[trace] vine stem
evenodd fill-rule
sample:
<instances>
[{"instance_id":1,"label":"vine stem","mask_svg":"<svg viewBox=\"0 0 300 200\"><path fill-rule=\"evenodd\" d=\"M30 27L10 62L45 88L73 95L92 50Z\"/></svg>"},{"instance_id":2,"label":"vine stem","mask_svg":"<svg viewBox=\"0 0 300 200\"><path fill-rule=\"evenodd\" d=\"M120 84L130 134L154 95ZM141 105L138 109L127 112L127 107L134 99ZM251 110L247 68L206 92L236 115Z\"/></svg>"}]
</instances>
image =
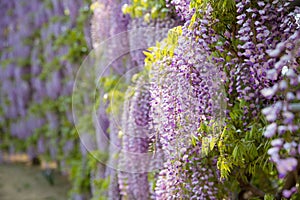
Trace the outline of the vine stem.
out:
<instances>
[{"instance_id":1,"label":"vine stem","mask_svg":"<svg viewBox=\"0 0 300 200\"><path fill-rule=\"evenodd\" d=\"M253 185L248 182L246 182L241 178L239 178L238 181L239 183L241 188L247 191L251 191L253 194L262 198L264 198L265 194L263 191Z\"/></svg>"}]
</instances>

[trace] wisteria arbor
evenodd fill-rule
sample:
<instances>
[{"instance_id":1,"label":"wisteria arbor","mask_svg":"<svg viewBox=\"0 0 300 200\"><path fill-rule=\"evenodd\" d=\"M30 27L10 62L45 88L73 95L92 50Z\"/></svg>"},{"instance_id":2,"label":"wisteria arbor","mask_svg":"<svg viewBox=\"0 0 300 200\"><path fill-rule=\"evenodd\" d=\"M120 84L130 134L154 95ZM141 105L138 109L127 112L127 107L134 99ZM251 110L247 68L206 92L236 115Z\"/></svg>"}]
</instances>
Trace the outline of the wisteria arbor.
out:
<instances>
[{"instance_id":1,"label":"wisteria arbor","mask_svg":"<svg viewBox=\"0 0 300 200\"><path fill-rule=\"evenodd\" d=\"M0 139L1 151L11 153L25 151L31 156L56 161L61 171L69 174L72 185L69 199L122 199L126 200L204 199L299 199L300 149L299 133L300 89L299 63L300 59L299 1L273 0L224 0L214 1L136 0L132 1L110 0L95 0L91 2L82 0L12 1L0 2L0 10L7 14L0 20L1 31L0 106ZM104 64L106 68L101 74L86 70L86 64L98 67ZM95 84L95 88L85 88L87 83Z\"/></svg>"}]
</instances>

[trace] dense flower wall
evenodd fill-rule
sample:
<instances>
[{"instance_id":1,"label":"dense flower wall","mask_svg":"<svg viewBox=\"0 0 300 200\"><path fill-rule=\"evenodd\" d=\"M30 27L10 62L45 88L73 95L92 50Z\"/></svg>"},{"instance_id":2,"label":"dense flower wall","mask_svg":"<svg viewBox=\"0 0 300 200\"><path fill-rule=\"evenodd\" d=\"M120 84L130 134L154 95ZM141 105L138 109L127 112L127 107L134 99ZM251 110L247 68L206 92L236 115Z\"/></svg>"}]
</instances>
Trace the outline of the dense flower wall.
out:
<instances>
[{"instance_id":1,"label":"dense flower wall","mask_svg":"<svg viewBox=\"0 0 300 200\"><path fill-rule=\"evenodd\" d=\"M88 194L88 185L84 183L84 179L88 178L90 172L83 173L81 169L87 165L86 161L82 161L83 155L79 150L79 142L73 122L71 107L71 98L74 79L77 70L84 57L91 47L89 24L87 23L89 15L89 2L79 0L69 1L49 0L45 1L1 1L1 14L1 45L0 92L1 116L0 125L1 133L0 140L1 150L11 153L26 152L31 159L38 157L44 160L57 162L58 168L64 173L69 173L73 183L73 190L70 195L78 198Z\"/></svg>"},{"instance_id":2,"label":"dense flower wall","mask_svg":"<svg viewBox=\"0 0 300 200\"><path fill-rule=\"evenodd\" d=\"M1 152L26 152L32 158L36 157L57 162L60 171L69 175L72 184L69 199L112 199L137 200L162 199L299 199L300 148L299 133L299 119L300 103L299 78L300 35L298 18L300 13L297 1L269 0L238 0L202 1L98 0L89 1L78 0L16 1L1 1L0 8L5 15L0 20L1 31L0 50L1 61L0 76L0 138ZM73 88L77 71L90 51L101 52L99 62L114 59L109 65L109 70L102 74L101 79L96 79L101 87L96 89L95 114L91 120L88 105L93 104L91 94L84 90L72 99ZM77 125L72 115L72 101L78 103L86 112L82 112ZM115 58L124 48L128 49L127 55ZM113 39L122 34L123 44ZM144 46L137 50L136 46Z\"/></svg>"}]
</instances>

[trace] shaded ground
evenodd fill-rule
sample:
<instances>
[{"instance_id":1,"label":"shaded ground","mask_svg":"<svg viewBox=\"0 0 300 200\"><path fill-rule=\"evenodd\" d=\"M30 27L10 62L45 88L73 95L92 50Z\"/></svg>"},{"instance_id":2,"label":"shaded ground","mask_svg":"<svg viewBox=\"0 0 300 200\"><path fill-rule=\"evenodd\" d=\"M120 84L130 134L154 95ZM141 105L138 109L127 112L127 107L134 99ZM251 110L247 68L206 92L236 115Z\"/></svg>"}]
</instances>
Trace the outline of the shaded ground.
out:
<instances>
[{"instance_id":1,"label":"shaded ground","mask_svg":"<svg viewBox=\"0 0 300 200\"><path fill-rule=\"evenodd\" d=\"M39 167L27 166L23 164L0 164L0 200L67 200L67 194L70 188L66 177L62 177L57 173L55 173L54 178L54 186L51 186L43 174L42 171Z\"/></svg>"}]
</instances>

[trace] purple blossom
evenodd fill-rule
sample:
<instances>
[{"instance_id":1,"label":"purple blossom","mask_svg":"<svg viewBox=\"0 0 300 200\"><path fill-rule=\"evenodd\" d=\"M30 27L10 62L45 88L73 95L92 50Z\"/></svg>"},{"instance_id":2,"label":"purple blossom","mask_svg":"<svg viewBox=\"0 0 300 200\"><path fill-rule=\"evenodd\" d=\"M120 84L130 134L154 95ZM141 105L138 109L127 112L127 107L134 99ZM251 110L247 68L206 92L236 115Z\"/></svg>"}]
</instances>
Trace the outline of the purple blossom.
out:
<instances>
[{"instance_id":1,"label":"purple blossom","mask_svg":"<svg viewBox=\"0 0 300 200\"><path fill-rule=\"evenodd\" d=\"M290 172L296 169L298 163L297 159L293 158L286 158L284 159L280 159L280 160L276 162L277 169L279 173L279 177L282 178L284 178L288 172Z\"/></svg>"},{"instance_id":2,"label":"purple blossom","mask_svg":"<svg viewBox=\"0 0 300 200\"><path fill-rule=\"evenodd\" d=\"M278 138L278 139L273 140L271 143L272 146L277 147L275 146L280 147L282 146L284 141L283 140L282 138Z\"/></svg>"},{"instance_id":3,"label":"purple blossom","mask_svg":"<svg viewBox=\"0 0 300 200\"><path fill-rule=\"evenodd\" d=\"M264 134L265 137L269 138L275 135L277 128L277 124L275 123L273 123L267 126L265 131Z\"/></svg>"},{"instance_id":4,"label":"purple blossom","mask_svg":"<svg viewBox=\"0 0 300 200\"><path fill-rule=\"evenodd\" d=\"M267 98L270 99L274 96L277 91L278 87L278 84L275 84L273 87L269 88L265 88L262 90L261 91L262 95Z\"/></svg>"},{"instance_id":5,"label":"purple blossom","mask_svg":"<svg viewBox=\"0 0 300 200\"><path fill-rule=\"evenodd\" d=\"M292 188L288 190L286 189L282 191L283 196L286 198L290 198L292 195L293 194L297 192L297 188L296 187L292 187Z\"/></svg>"}]
</instances>

